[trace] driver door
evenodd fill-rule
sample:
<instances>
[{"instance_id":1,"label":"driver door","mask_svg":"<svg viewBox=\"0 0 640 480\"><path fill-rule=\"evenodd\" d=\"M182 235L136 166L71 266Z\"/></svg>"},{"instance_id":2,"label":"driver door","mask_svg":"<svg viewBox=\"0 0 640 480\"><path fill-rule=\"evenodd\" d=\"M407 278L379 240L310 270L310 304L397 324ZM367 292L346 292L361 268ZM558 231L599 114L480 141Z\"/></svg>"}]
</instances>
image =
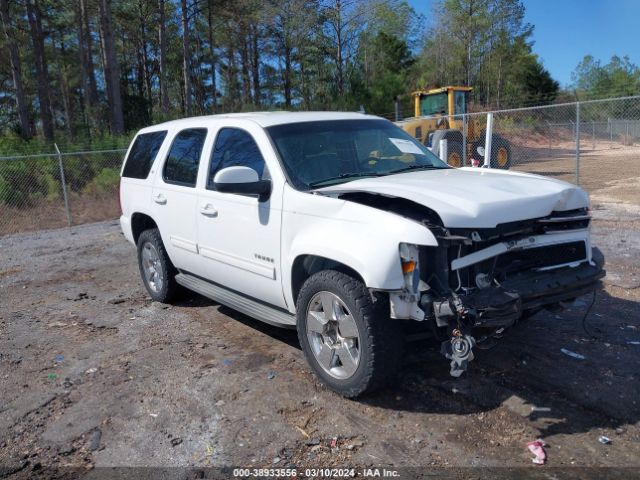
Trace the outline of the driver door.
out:
<instances>
[{"instance_id":1,"label":"driver door","mask_svg":"<svg viewBox=\"0 0 640 480\"><path fill-rule=\"evenodd\" d=\"M254 169L261 179L270 179L262 151L253 135L245 129L234 127L224 127L218 131L211 154L205 180L198 188L197 228L201 271L196 273L215 283L278 307L286 307L280 275L281 190L274 185L268 199L260 200L257 195L224 193L216 191L213 179L219 170L233 166L245 166Z\"/></svg>"}]
</instances>

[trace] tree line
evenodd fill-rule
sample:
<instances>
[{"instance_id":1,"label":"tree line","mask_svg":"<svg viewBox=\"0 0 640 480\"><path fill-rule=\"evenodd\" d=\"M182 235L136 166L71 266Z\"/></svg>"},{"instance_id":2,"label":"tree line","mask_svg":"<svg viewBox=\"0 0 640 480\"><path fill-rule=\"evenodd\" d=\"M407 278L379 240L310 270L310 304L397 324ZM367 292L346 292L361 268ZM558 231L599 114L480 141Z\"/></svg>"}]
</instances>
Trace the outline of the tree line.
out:
<instances>
[{"instance_id":1,"label":"tree line","mask_svg":"<svg viewBox=\"0 0 640 480\"><path fill-rule=\"evenodd\" d=\"M525 100L548 104L557 98L559 86L532 51L533 26L525 22L522 0L443 0L436 2L428 19L416 13L406 0L76 0L0 0L1 53L0 72L0 127L5 137L91 139L105 134L120 135L150 123L183 116L268 109L317 110L364 110L378 114L392 113L394 98L399 96L406 111L410 111L411 90L450 84L474 86L474 105L506 107Z\"/></svg>"}]
</instances>

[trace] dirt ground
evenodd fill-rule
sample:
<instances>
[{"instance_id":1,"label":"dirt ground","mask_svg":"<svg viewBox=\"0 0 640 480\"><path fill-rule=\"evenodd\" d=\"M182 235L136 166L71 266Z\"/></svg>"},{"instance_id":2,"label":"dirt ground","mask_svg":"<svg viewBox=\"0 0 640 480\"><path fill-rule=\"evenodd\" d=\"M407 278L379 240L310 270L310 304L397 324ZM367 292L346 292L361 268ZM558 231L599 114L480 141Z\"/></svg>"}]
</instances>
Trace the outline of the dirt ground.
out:
<instances>
[{"instance_id":1,"label":"dirt ground","mask_svg":"<svg viewBox=\"0 0 640 480\"><path fill-rule=\"evenodd\" d=\"M615 178L602 178L590 189L594 199L593 243L606 253L608 275L583 329L582 318L591 298L584 298L562 313L543 312L512 330L493 350L479 351L467 374L453 380L436 344L426 339L409 343L395 386L357 401L344 400L321 386L307 368L294 332L268 326L193 294L171 306L150 302L139 279L134 248L124 240L115 221L0 238L0 477L25 478L58 476L100 478L112 467L190 467L198 470L171 469L164 478L208 478L208 473L231 477L232 471L202 470L211 467L286 468L296 466L301 477L306 467L354 467L361 477L366 467L397 469L403 477L484 478L488 476L535 478L631 478L640 476L640 261L640 193L636 163ZM541 437L546 442L547 466L534 466L525 443ZM158 470L129 470L130 478L158 478ZM562 348L583 355L584 360L564 354ZM610 444L600 443L599 436L609 437Z\"/></svg>"},{"instance_id":2,"label":"dirt ground","mask_svg":"<svg viewBox=\"0 0 640 480\"><path fill-rule=\"evenodd\" d=\"M34 200L28 208L20 208L8 206L0 203L0 237L4 235L64 227L68 226L68 219L62 198ZM118 189L114 187L113 191L100 194L83 194L71 193L69 197L70 213L72 225L81 225L115 218L119 215L120 209L118 202Z\"/></svg>"},{"instance_id":3,"label":"dirt ground","mask_svg":"<svg viewBox=\"0 0 640 480\"><path fill-rule=\"evenodd\" d=\"M608 203L631 203L640 204L640 178L639 174L640 162L640 145L624 146L618 143L600 141L593 144L587 141L580 152L579 177L579 184L591 194L594 203L603 203L601 198L594 196L598 190L607 190ZM553 143L550 148L541 144L519 144L514 142L512 146L513 170L541 174L572 183L577 184L576 169L575 145L571 142Z\"/></svg>"}]
</instances>

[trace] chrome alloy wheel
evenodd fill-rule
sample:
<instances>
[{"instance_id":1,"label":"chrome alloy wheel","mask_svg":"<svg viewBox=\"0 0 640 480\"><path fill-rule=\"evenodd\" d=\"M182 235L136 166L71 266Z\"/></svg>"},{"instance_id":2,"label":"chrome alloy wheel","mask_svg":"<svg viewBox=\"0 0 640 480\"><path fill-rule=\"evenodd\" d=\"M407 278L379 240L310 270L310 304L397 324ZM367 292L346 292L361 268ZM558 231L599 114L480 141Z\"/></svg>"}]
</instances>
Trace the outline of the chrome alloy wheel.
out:
<instances>
[{"instance_id":1,"label":"chrome alloy wheel","mask_svg":"<svg viewBox=\"0 0 640 480\"><path fill-rule=\"evenodd\" d=\"M352 376L356 371L360 361L360 340L358 328L355 320L342 300L336 295L327 291L320 291L313 296L307 309L306 331L312 353L320 366L331 376L338 379L346 379Z\"/></svg>"},{"instance_id":2,"label":"chrome alloy wheel","mask_svg":"<svg viewBox=\"0 0 640 480\"><path fill-rule=\"evenodd\" d=\"M147 242L143 245L142 252L142 263L145 279L150 289L156 292L161 291L164 283L163 270L157 249L152 243Z\"/></svg>"}]
</instances>

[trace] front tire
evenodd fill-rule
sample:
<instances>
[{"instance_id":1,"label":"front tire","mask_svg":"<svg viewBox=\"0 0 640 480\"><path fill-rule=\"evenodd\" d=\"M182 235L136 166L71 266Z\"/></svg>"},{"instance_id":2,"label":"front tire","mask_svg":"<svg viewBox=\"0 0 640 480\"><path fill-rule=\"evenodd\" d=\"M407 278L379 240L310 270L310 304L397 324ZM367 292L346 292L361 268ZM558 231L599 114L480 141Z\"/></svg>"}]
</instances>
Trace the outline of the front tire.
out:
<instances>
[{"instance_id":1,"label":"front tire","mask_svg":"<svg viewBox=\"0 0 640 480\"><path fill-rule=\"evenodd\" d=\"M389 318L388 303L381 298L375 300L362 282L341 272L327 269L313 275L304 283L297 300L297 326L298 336L305 358L318 378L328 387L343 396L353 398L381 387L388 383L397 369L402 352L402 335L398 324L393 324Z\"/></svg>"},{"instance_id":2,"label":"front tire","mask_svg":"<svg viewBox=\"0 0 640 480\"><path fill-rule=\"evenodd\" d=\"M491 158L489 163L491 168L503 169L507 170L511 167L512 159L511 145L506 139L501 136L496 134L492 138ZM472 158L478 158L482 166L484 162L485 148L485 135L483 131L479 140L473 144L473 149Z\"/></svg>"},{"instance_id":3,"label":"front tire","mask_svg":"<svg viewBox=\"0 0 640 480\"><path fill-rule=\"evenodd\" d=\"M178 272L171 262L165 249L158 228L142 231L137 241L138 262L141 276L144 284L151 298L155 301L163 303L168 303L175 298L179 290L179 286L175 280L175 276Z\"/></svg>"},{"instance_id":4,"label":"front tire","mask_svg":"<svg viewBox=\"0 0 640 480\"><path fill-rule=\"evenodd\" d=\"M464 166L464 162L463 148L462 144L456 141L450 141L447 147L447 164L452 167L459 168Z\"/></svg>"}]
</instances>

